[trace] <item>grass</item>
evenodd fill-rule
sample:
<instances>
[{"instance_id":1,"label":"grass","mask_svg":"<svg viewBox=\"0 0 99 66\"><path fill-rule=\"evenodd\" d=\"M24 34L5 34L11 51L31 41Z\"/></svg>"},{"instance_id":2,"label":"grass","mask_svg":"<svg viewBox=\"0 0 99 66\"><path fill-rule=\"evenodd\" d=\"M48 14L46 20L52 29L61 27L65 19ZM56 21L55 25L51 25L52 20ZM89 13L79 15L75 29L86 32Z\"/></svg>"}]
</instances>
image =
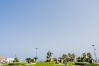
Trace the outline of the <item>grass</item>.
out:
<instances>
[{"instance_id":1,"label":"grass","mask_svg":"<svg viewBox=\"0 0 99 66\"><path fill-rule=\"evenodd\" d=\"M9 65L12 66L64 66L64 64L51 64L43 62L39 62L35 64L25 65ZM66 65L69 66L82 66L80 65L74 65L74 63L72 62L70 62ZM90 66L99 66L99 64L89 64L91 65L87 65ZM6 64L7 65L1 65L4 66L10 66Z\"/></svg>"}]
</instances>

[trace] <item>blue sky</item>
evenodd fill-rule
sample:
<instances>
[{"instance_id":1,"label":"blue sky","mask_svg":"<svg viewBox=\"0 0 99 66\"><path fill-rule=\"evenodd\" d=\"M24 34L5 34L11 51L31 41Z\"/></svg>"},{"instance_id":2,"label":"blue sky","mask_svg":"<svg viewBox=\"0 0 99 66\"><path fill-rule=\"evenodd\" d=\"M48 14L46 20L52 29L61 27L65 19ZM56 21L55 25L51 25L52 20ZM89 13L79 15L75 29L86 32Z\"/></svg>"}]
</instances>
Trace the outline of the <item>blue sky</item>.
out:
<instances>
[{"instance_id":1,"label":"blue sky","mask_svg":"<svg viewBox=\"0 0 99 66\"><path fill-rule=\"evenodd\" d=\"M53 52L56 57L60 56L64 53L66 53L70 52L79 55L83 52L93 52L92 46L91 46L94 42L96 49L97 55L99 55L98 50L99 52L99 47L98 49L99 43L99 1L97 0L0 0L0 51L0 55L10 57L14 57L15 53L19 58L31 57L35 56L35 50L36 46L38 49L39 47L38 52L39 59L41 59L45 58L46 54L47 51L50 50Z\"/></svg>"}]
</instances>

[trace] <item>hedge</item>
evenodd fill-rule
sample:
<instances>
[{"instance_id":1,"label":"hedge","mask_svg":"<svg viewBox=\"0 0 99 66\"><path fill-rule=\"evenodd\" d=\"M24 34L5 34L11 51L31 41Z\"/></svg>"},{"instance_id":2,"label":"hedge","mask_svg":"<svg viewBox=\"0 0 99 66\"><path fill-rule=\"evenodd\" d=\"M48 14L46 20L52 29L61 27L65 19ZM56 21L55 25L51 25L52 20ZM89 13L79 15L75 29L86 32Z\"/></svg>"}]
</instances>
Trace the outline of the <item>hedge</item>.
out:
<instances>
[{"instance_id":1,"label":"hedge","mask_svg":"<svg viewBox=\"0 0 99 66\"><path fill-rule=\"evenodd\" d=\"M10 63L7 65L25 65L27 63Z\"/></svg>"},{"instance_id":2,"label":"hedge","mask_svg":"<svg viewBox=\"0 0 99 66\"><path fill-rule=\"evenodd\" d=\"M86 62L75 62L75 65L88 65L90 63Z\"/></svg>"}]
</instances>

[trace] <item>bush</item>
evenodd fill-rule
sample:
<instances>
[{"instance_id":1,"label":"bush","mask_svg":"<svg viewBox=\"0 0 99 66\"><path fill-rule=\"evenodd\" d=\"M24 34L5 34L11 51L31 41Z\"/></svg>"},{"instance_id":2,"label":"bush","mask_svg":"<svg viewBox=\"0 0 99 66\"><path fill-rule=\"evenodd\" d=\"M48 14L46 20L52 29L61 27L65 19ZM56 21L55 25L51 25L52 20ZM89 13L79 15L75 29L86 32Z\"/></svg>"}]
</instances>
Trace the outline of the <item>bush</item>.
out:
<instances>
[{"instance_id":1,"label":"bush","mask_svg":"<svg viewBox=\"0 0 99 66\"><path fill-rule=\"evenodd\" d=\"M75 65L88 65L90 63L86 62L75 62Z\"/></svg>"},{"instance_id":2,"label":"bush","mask_svg":"<svg viewBox=\"0 0 99 66\"><path fill-rule=\"evenodd\" d=\"M19 62L19 59L16 57L15 57L13 62Z\"/></svg>"},{"instance_id":3,"label":"bush","mask_svg":"<svg viewBox=\"0 0 99 66\"><path fill-rule=\"evenodd\" d=\"M11 66L16 65L25 65L27 63L9 63L9 66L10 66L13 65Z\"/></svg>"}]
</instances>

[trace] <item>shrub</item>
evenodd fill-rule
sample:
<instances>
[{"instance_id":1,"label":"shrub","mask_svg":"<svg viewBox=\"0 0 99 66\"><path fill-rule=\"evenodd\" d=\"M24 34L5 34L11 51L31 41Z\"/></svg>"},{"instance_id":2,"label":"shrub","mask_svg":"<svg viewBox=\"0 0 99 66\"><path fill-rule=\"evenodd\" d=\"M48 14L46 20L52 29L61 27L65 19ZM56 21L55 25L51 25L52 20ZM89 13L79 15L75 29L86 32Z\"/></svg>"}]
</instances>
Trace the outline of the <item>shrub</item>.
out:
<instances>
[{"instance_id":1,"label":"shrub","mask_svg":"<svg viewBox=\"0 0 99 66\"><path fill-rule=\"evenodd\" d=\"M13 65L11 66L16 65L25 65L27 63L9 63L9 66L10 66Z\"/></svg>"},{"instance_id":2,"label":"shrub","mask_svg":"<svg viewBox=\"0 0 99 66\"><path fill-rule=\"evenodd\" d=\"M88 65L90 63L86 62L75 62L75 65Z\"/></svg>"},{"instance_id":3,"label":"shrub","mask_svg":"<svg viewBox=\"0 0 99 66\"><path fill-rule=\"evenodd\" d=\"M16 57L15 57L13 62L19 62L20 60Z\"/></svg>"}]
</instances>

